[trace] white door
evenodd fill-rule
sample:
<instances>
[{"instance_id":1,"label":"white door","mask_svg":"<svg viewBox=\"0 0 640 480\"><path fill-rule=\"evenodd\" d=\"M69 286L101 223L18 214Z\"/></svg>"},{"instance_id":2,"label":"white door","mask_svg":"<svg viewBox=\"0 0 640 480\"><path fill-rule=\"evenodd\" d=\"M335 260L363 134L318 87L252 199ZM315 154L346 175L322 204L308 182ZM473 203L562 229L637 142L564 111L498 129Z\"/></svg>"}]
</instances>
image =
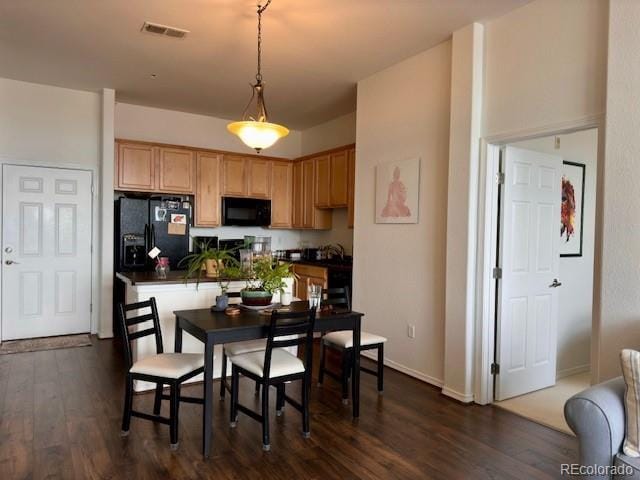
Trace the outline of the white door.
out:
<instances>
[{"instance_id":1,"label":"white door","mask_svg":"<svg viewBox=\"0 0 640 480\"><path fill-rule=\"evenodd\" d=\"M6 340L90 332L91 279L91 241L92 177L89 171L5 165L3 169L2 238L2 339Z\"/></svg>"},{"instance_id":2,"label":"white door","mask_svg":"<svg viewBox=\"0 0 640 480\"><path fill-rule=\"evenodd\" d=\"M561 157L507 146L504 157L505 173L502 207L502 223L500 241L502 279L499 283L499 305L497 331L497 359L500 371L496 376L496 400L501 400L554 385L556 376L556 346L558 311L559 238L561 194Z\"/></svg>"}]
</instances>

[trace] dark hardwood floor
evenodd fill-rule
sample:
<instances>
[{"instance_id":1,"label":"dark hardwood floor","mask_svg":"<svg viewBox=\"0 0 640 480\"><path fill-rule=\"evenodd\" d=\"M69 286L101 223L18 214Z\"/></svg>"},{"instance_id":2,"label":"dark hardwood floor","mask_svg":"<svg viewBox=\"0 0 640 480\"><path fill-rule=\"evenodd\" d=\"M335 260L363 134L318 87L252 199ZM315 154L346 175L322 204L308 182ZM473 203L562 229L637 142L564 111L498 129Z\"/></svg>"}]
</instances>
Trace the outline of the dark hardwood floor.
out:
<instances>
[{"instance_id":1,"label":"dark hardwood floor","mask_svg":"<svg viewBox=\"0 0 640 480\"><path fill-rule=\"evenodd\" d=\"M177 451L170 451L168 427L133 418L130 437L119 437L123 398L123 363L121 353L110 340L95 340L92 347L0 356L0 478L4 480L29 478L100 479L198 479L205 478L228 479L353 479L405 479L428 478L441 479L560 478L559 464L577 460L577 443L575 439L494 407L464 406L441 395L439 390L389 369L385 371L385 395L377 396L374 377L362 375L361 419L352 421L350 406L342 405L338 385L328 379L322 388L312 387L311 420L311 439L302 439L300 415L289 406L282 417L272 416L272 451L262 452L260 424L241 415L236 430L228 427L228 401L215 403L214 445L212 458L204 460L200 453L201 431L201 406L182 403L180 413L180 445ZM241 381L243 402L258 407L251 383ZM133 402L152 412L152 395L137 395ZM184 388L187 395L201 395L201 386ZM296 388L290 387L291 394L297 395Z\"/></svg>"}]
</instances>

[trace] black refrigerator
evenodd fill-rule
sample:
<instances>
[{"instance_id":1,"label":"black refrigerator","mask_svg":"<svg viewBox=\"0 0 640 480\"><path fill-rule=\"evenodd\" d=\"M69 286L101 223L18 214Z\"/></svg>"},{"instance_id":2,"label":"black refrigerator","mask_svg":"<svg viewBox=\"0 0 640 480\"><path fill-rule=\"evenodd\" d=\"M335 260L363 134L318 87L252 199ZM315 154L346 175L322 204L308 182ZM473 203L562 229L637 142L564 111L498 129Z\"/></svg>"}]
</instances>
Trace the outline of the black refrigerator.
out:
<instances>
[{"instance_id":1,"label":"black refrigerator","mask_svg":"<svg viewBox=\"0 0 640 480\"><path fill-rule=\"evenodd\" d=\"M124 197L117 200L115 206L115 268L117 272L143 271L152 270L155 266L155 261L148 257L147 253L156 246L160 251L159 256L169 258L170 268L175 270L184 268L178 264L189 252L189 228L191 220L191 212L190 203L179 199L133 198Z\"/></svg>"}]
</instances>

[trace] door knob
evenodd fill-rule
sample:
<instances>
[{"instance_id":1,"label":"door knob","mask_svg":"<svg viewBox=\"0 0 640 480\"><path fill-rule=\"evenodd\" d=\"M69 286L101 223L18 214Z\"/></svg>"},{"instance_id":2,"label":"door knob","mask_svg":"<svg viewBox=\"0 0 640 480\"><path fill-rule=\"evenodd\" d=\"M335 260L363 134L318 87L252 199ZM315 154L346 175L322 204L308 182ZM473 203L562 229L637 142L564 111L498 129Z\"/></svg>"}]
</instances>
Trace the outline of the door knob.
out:
<instances>
[{"instance_id":1,"label":"door knob","mask_svg":"<svg viewBox=\"0 0 640 480\"><path fill-rule=\"evenodd\" d=\"M554 279L552 283L552 284L549 285L549 288L556 288L561 286L563 284L557 280L559 279Z\"/></svg>"},{"instance_id":2,"label":"door knob","mask_svg":"<svg viewBox=\"0 0 640 480\"><path fill-rule=\"evenodd\" d=\"M19 264L19 262L16 262L12 260L6 260L5 263L6 265Z\"/></svg>"}]
</instances>

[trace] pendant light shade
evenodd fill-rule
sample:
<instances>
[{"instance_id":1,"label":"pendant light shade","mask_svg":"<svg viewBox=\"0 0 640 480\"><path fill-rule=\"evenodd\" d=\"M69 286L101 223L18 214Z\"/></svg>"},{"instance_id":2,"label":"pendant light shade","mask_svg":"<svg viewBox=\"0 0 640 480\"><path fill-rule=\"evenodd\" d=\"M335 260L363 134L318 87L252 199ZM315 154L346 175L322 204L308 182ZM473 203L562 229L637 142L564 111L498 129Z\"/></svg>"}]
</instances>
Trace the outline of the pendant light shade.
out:
<instances>
[{"instance_id":1,"label":"pendant light shade","mask_svg":"<svg viewBox=\"0 0 640 480\"><path fill-rule=\"evenodd\" d=\"M267 111L264 99L264 84L262 83L261 66L261 16L272 1L268 0L264 6L258 5L258 47L256 83L252 85L252 96L243 114L242 120L228 124L227 130L236 135L248 146L255 149L258 154L264 149L269 147L276 143L279 139L288 135L290 131L285 127L278 124L268 122L267 117ZM252 116L251 111L255 112Z\"/></svg>"}]
</instances>

